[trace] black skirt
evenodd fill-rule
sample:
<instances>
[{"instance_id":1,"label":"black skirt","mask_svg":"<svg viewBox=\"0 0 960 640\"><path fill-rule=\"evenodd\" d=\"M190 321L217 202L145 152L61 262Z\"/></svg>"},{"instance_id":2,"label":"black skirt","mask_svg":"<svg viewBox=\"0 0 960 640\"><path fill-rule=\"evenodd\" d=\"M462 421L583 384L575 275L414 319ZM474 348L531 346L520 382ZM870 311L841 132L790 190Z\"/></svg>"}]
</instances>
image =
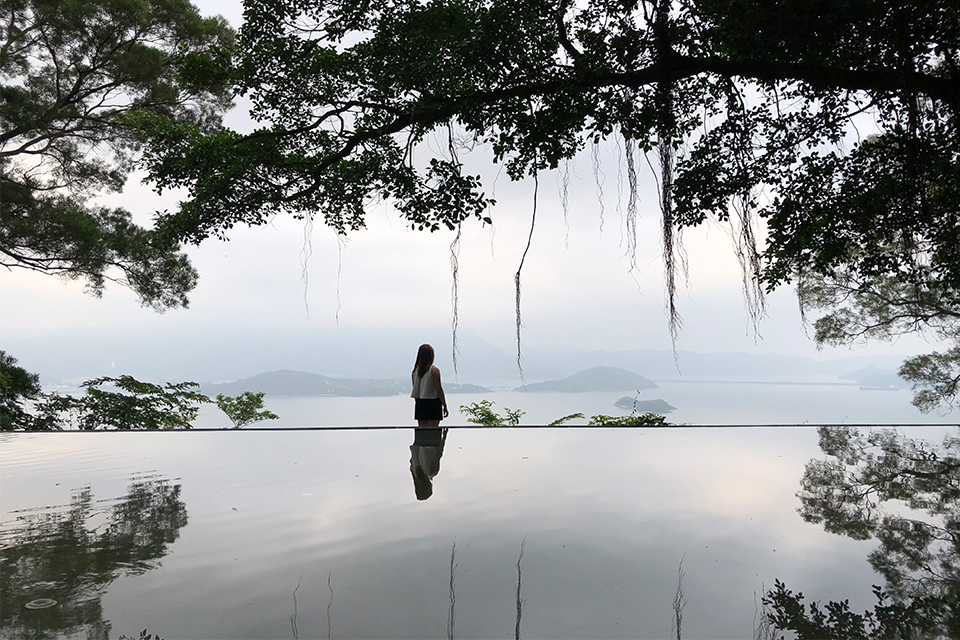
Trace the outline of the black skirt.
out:
<instances>
[{"instance_id":1,"label":"black skirt","mask_svg":"<svg viewBox=\"0 0 960 640\"><path fill-rule=\"evenodd\" d=\"M414 419L419 420L443 420L442 403L438 397L432 399L415 399L415 410Z\"/></svg>"}]
</instances>

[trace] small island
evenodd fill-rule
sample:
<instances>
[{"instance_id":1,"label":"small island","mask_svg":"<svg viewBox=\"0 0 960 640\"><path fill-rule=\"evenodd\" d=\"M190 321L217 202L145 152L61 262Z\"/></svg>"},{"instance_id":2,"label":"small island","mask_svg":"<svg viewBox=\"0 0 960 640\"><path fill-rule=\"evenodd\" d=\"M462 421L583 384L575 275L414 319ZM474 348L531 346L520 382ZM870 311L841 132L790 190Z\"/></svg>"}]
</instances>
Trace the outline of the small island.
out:
<instances>
[{"instance_id":1,"label":"small island","mask_svg":"<svg viewBox=\"0 0 960 640\"><path fill-rule=\"evenodd\" d=\"M667 414L677 409L662 399L638 400L629 396L623 396L613 404L617 407L639 413L644 413Z\"/></svg>"}]
</instances>

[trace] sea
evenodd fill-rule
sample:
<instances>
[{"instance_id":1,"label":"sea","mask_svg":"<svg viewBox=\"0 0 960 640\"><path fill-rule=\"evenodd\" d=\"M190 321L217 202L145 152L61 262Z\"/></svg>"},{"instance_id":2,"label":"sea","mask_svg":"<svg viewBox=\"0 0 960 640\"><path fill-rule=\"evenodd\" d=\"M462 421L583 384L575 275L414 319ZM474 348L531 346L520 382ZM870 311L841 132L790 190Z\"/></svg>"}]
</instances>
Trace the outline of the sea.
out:
<instances>
[{"instance_id":1,"label":"sea","mask_svg":"<svg viewBox=\"0 0 960 640\"><path fill-rule=\"evenodd\" d=\"M631 413L614 405L622 397L644 400L662 399L677 409L665 415L669 423L684 425L757 425L892 424L903 425L960 423L960 409L923 414L911 404L912 394L908 389L876 390L824 379L809 378L782 382L718 379L653 380L659 387L641 392L617 391L566 393L549 392L535 393L501 388L478 394L447 394L451 416L443 422L444 426L468 425L469 416L460 408L485 400L492 401L494 410L502 414L506 408L523 411L520 425L545 425L570 414L625 416ZM265 406L280 418L251 426L262 427L414 426L412 398L398 395L386 397L300 397L266 396ZM222 428L231 426L226 416L213 405L206 405L193 425L197 428ZM570 421L569 425L585 425L588 419Z\"/></svg>"}]
</instances>

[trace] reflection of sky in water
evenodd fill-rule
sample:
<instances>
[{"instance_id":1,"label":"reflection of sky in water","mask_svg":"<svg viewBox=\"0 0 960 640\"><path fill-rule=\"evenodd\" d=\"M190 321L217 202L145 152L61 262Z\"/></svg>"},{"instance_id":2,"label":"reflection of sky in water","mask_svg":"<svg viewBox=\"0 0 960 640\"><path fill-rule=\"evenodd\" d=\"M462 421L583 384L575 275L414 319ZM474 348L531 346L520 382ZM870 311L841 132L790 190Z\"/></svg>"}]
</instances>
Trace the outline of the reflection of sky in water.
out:
<instances>
[{"instance_id":1,"label":"reflection of sky in water","mask_svg":"<svg viewBox=\"0 0 960 640\"><path fill-rule=\"evenodd\" d=\"M131 475L150 470L181 483L189 521L154 571L117 580L102 601L115 634L134 635L145 627L164 637L290 637L293 593L297 585L297 624L300 637L327 637L328 574L334 591L330 623L333 637L446 637L450 551L456 538L456 630L459 637L513 636L517 554L526 536L523 564L524 637L667 637L680 558L685 574L684 638L739 638L752 636L756 600L775 578L820 599L850 598L855 611L871 604L870 585L879 582L864 559L873 545L831 535L799 519L795 495L805 462L820 455L814 428L775 429L671 429L451 430L430 500L417 502L408 464L413 431L35 434L3 437L0 455L0 494L5 522L14 509L69 503L70 489L90 485L96 499L122 495ZM911 435L937 434L943 430L913 429Z\"/></svg>"}]
</instances>

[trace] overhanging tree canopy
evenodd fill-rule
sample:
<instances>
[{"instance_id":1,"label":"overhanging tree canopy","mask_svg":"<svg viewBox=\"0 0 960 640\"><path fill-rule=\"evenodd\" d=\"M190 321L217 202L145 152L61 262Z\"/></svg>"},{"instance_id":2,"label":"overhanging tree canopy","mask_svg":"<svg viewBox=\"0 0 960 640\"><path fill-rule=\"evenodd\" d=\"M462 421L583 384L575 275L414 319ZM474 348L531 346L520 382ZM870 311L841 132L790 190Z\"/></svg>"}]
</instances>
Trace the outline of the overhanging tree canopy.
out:
<instances>
[{"instance_id":1,"label":"overhanging tree canopy","mask_svg":"<svg viewBox=\"0 0 960 640\"><path fill-rule=\"evenodd\" d=\"M133 113L149 113L206 130L219 126L219 116L230 104L228 81L234 34L222 18L202 18L188 0L0 0L0 264L85 280L92 291L99 296L106 278L125 282L145 304L160 309L187 305L187 293L196 286L197 275L176 242L161 238L134 223L130 212L91 205L88 198L100 193L121 190L140 145L124 121Z\"/></svg>"},{"instance_id":2,"label":"overhanging tree canopy","mask_svg":"<svg viewBox=\"0 0 960 640\"><path fill-rule=\"evenodd\" d=\"M277 212L322 219L340 233L364 226L365 208L372 200L387 199L412 226L422 229L454 228L469 217L487 219L489 202L478 176L465 175L458 154L480 142L515 180L554 167L605 137L621 141L631 185L627 219L636 212L637 153L658 156L667 281L672 317L677 230L712 219L740 218L740 259L755 295L803 275L829 277L840 268L858 278L893 277L956 291L960 286L960 11L949 0L782 0L633 0L628 2L548 0L321 1L248 0L240 36L239 83L263 127L245 136L226 129L207 134L194 125L144 117L138 122L153 142L146 164L160 187L187 187L191 198L158 222L168 237L193 242L224 234L235 224L262 224ZM416 146L437 131L448 135L449 153L417 163ZM764 219L769 237L765 247L757 247L753 223Z\"/></svg>"}]
</instances>

